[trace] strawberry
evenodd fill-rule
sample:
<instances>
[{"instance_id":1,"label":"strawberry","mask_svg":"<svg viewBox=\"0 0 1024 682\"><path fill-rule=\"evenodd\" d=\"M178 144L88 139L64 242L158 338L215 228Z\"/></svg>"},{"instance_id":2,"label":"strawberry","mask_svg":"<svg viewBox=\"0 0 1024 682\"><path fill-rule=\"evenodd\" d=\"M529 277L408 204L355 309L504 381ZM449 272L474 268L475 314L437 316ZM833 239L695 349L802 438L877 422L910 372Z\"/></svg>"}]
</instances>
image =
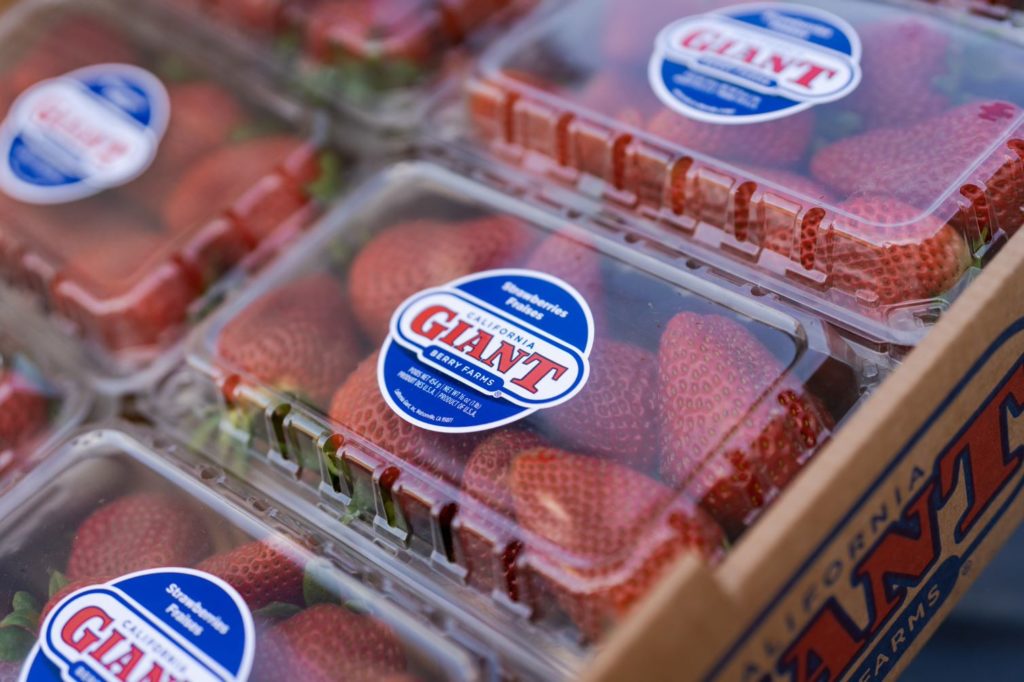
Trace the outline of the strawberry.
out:
<instances>
[{"instance_id":1,"label":"strawberry","mask_svg":"<svg viewBox=\"0 0 1024 682\"><path fill-rule=\"evenodd\" d=\"M605 314L604 305L605 295L600 256L598 252L584 237L555 232L541 242L526 261L525 268L541 272L558 278L575 288L591 309L596 329L601 330L605 325Z\"/></svg>"},{"instance_id":2,"label":"strawberry","mask_svg":"<svg viewBox=\"0 0 1024 682\"><path fill-rule=\"evenodd\" d=\"M821 440L829 423L803 389L790 380L781 380L786 369L742 324L721 316L685 312L677 314L665 328L659 350L659 372L661 425L662 477L675 487L686 487L700 499L703 505L733 536L744 528L751 513L765 505L771 493L787 485Z\"/></svg>"},{"instance_id":3,"label":"strawberry","mask_svg":"<svg viewBox=\"0 0 1024 682\"><path fill-rule=\"evenodd\" d=\"M431 31L417 14L424 11L423 0L346 0L341 2L328 0L317 4L306 19L306 48L314 59L327 63L346 57L401 59L417 64L424 64L430 61L438 41L443 39L437 30Z\"/></svg>"},{"instance_id":4,"label":"strawberry","mask_svg":"<svg viewBox=\"0 0 1024 682\"><path fill-rule=\"evenodd\" d=\"M391 317L398 306L411 296L421 291L479 271L515 264L527 247L531 237L530 231L518 220L507 216L489 216L460 223L443 223L421 220L399 224L379 233L359 252L350 267L348 288L354 313L362 328L371 341L378 343L387 335Z\"/></svg>"},{"instance_id":5,"label":"strawberry","mask_svg":"<svg viewBox=\"0 0 1024 682\"><path fill-rule=\"evenodd\" d=\"M276 682L289 679L311 682L327 682L341 678L349 682L375 682L389 675L403 673L407 665L406 656L401 642L386 624L370 616L357 614L341 606L323 603L313 606L266 630L258 643L252 678L257 682Z\"/></svg>"},{"instance_id":6,"label":"strawberry","mask_svg":"<svg viewBox=\"0 0 1024 682\"><path fill-rule=\"evenodd\" d=\"M142 492L125 496L105 504L88 516L79 526L73 539L67 566L67 576L70 581L78 581L92 576L107 575L119 576L143 569L170 566L191 566L208 551L208 537L201 517L179 499L170 495L152 492Z\"/></svg>"},{"instance_id":7,"label":"strawberry","mask_svg":"<svg viewBox=\"0 0 1024 682\"><path fill-rule=\"evenodd\" d=\"M743 164L744 175L757 183L761 191L785 198L790 198L803 204L814 205L829 204L832 200L830 192L818 182L800 173L781 169L761 167Z\"/></svg>"},{"instance_id":8,"label":"strawberry","mask_svg":"<svg viewBox=\"0 0 1024 682\"><path fill-rule=\"evenodd\" d=\"M37 434L45 427L48 417L48 402L46 397L14 370L0 368L0 472L7 468L13 458L11 452Z\"/></svg>"},{"instance_id":9,"label":"strawberry","mask_svg":"<svg viewBox=\"0 0 1024 682\"><path fill-rule=\"evenodd\" d=\"M476 442L472 436L442 434L420 428L399 417L387 404L382 396L377 377L377 364L380 353L376 352L360 363L334 396L329 412L330 418L388 453L421 469L454 483L460 479L466 458Z\"/></svg>"},{"instance_id":10,"label":"strawberry","mask_svg":"<svg viewBox=\"0 0 1024 682\"><path fill-rule=\"evenodd\" d=\"M289 167L296 164L304 167L300 172L307 175L313 154L308 145L298 138L282 135L255 139L214 149L183 174L163 204L162 215L167 228L173 232L182 232L194 229L228 211L242 229L254 242L259 242L284 222L304 209L310 202L302 179L295 177Z\"/></svg>"},{"instance_id":11,"label":"strawberry","mask_svg":"<svg viewBox=\"0 0 1024 682\"><path fill-rule=\"evenodd\" d=\"M167 87L171 114L156 157L150 167L137 179L121 190L158 212L168 193L187 168L205 154L226 144L232 132L243 123L245 116L237 99L221 86L211 82L199 81L172 84Z\"/></svg>"},{"instance_id":12,"label":"strawberry","mask_svg":"<svg viewBox=\"0 0 1024 682\"><path fill-rule=\"evenodd\" d=\"M970 266L970 255L963 236L947 224L891 197L881 196L862 196L840 204L832 226L833 232L819 249L829 249L819 257L827 262L832 284L837 289L866 298L875 304L886 305L929 299L950 289Z\"/></svg>"},{"instance_id":13,"label":"strawberry","mask_svg":"<svg viewBox=\"0 0 1024 682\"><path fill-rule=\"evenodd\" d=\"M272 603L303 605L303 588L304 568L290 553L270 542L254 541L209 557L196 565L196 569L218 577L236 589L251 610L256 611Z\"/></svg>"},{"instance_id":14,"label":"strawberry","mask_svg":"<svg viewBox=\"0 0 1024 682\"><path fill-rule=\"evenodd\" d=\"M542 446L519 454L512 463L509 481L518 521L529 534L526 541L530 564L543 576L565 610L588 639L597 639L609 625L618 620L657 583L664 571L685 551L694 551L711 558L723 545L722 532L706 515L665 486L637 472L614 463Z\"/></svg>"},{"instance_id":15,"label":"strawberry","mask_svg":"<svg viewBox=\"0 0 1024 682\"><path fill-rule=\"evenodd\" d=\"M244 28L270 33L277 32L285 27L285 0L213 0L216 9L220 15L232 23Z\"/></svg>"},{"instance_id":16,"label":"strawberry","mask_svg":"<svg viewBox=\"0 0 1024 682\"><path fill-rule=\"evenodd\" d=\"M508 475L510 464L518 453L542 445L544 440L538 435L529 431L506 427L493 432L473 450L462 477L462 492L467 495L486 504L488 508L499 514L512 517L514 509L513 501L508 485Z\"/></svg>"},{"instance_id":17,"label":"strawberry","mask_svg":"<svg viewBox=\"0 0 1024 682\"><path fill-rule=\"evenodd\" d=\"M110 230L95 233L95 241L76 249L51 285L54 306L66 317L81 324L83 333L112 350L151 345L164 339L186 321L189 306L201 292L195 277L168 253L166 236L133 228L125 229L112 225ZM84 234L67 241L75 244Z\"/></svg>"},{"instance_id":18,"label":"strawberry","mask_svg":"<svg viewBox=\"0 0 1024 682\"><path fill-rule=\"evenodd\" d=\"M505 427L492 432L472 452L462 478L460 518L455 527L459 542L459 562L468 572L469 583L483 590L495 589L503 582L515 580L515 572L511 570L512 556L505 556L505 547L509 543L507 521L514 518L514 505L508 479L511 463L520 452L544 445L542 438L533 432L517 428ZM507 586L511 597L515 599L515 587Z\"/></svg>"},{"instance_id":19,"label":"strawberry","mask_svg":"<svg viewBox=\"0 0 1024 682\"><path fill-rule=\"evenodd\" d=\"M914 206L930 207L950 190L955 190L961 176L978 164L979 158L1004 139L1021 113L1019 107L1005 102L975 102L957 108L905 129L880 129L839 141L820 150L812 159L811 168L814 177L845 197L857 194L888 195ZM996 215L1013 213L1019 196L1019 179L1016 191L1010 190L994 197Z\"/></svg>"},{"instance_id":20,"label":"strawberry","mask_svg":"<svg viewBox=\"0 0 1024 682\"><path fill-rule=\"evenodd\" d=\"M794 209L799 208L806 210L831 204L833 200L828 190L812 179L795 172L776 169L749 167L745 169L761 194L772 197L771 202L776 205L780 199L790 204ZM783 255L808 267L813 267L813 260L808 261L808 254L814 247L818 224L809 221L777 220L767 220L756 224L764 225L757 239L763 248ZM752 217L748 211L738 211L734 217L734 230L737 235L748 234L752 231ZM794 227L800 230L799 234L794 234ZM766 211L757 216L772 214Z\"/></svg>"},{"instance_id":21,"label":"strawberry","mask_svg":"<svg viewBox=\"0 0 1024 682\"><path fill-rule=\"evenodd\" d=\"M865 26L859 31L863 44L862 61L863 78L859 88L845 101L849 107L863 116L868 128L884 128L908 125L936 115L949 107L949 99L933 89L933 80L948 70L950 38L946 33L935 29L922 18L891 20Z\"/></svg>"},{"instance_id":22,"label":"strawberry","mask_svg":"<svg viewBox=\"0 0 1024 682\"><path fill-rule=\"evenodd\" d=\"M279 287L259 298L226 324L220 333L217 343L218 353L225 361L278 390L300 396L323 410L336 389L353 370L362 356L361 346L341 284L329 274L321 273L306 276Z\"/></svg>"},{"instance_id":23,"label":"strawberry","mask_svg":"<svg viewBox=\"0 0 1024 682\"><path fill-rule=\"evenodd\" d=\"M726 162L748 162L772 166L787 167L795 165L804 158L811 144L815 126L814 113L810 111L774 121L743 125L724 125L701 122L683 116L670 109L663 109L648 121L647 129L650 133L679 146Z\"/></svg>"},{"instance_id":24,"label":"strawberry","mask_svg":"<svg viewBox=\"0 0 1024 682\"><path fill-rule=\"evenodd\" d=\"M582 105L588 109L603 115L612 117L619 122L642 130L650 118L664 108L661 102L655 97L646 81L639 81L633 77L633 72L629 69L605 69L592 74L585 87L572 95L573 101Z\"/></svg>"},{"instance_id":25,"label":"strawberry","mask_svg":"<svg viewBox=\"0 0 1024 682\"><path fill-rule=\"evenodd\" d=\"M567 402L541 412L540 417L552 437L567 442L573 450L592 454L644 471L654 465L657 457L657 411L654 398L657 384L657 361L651 353L637 346L612 340L598 339L591 355L589 380L582 390Z\"/></svg>"},{"instance_id":26,"label":"strawberry","mask_svg":"<svg viewBox=\"0 0 1024 682\"><path fill-rule=\"evenodd\" d=\"M601 5L603 21L600 39L601 65L620 65L633 66L643 73L655 44L658 33L673 20L679 18L679 7L668 0L649 0L644 4L643 11L637 11L637 6L629 0L612 0Z\"/></svg>"}]
</instances>

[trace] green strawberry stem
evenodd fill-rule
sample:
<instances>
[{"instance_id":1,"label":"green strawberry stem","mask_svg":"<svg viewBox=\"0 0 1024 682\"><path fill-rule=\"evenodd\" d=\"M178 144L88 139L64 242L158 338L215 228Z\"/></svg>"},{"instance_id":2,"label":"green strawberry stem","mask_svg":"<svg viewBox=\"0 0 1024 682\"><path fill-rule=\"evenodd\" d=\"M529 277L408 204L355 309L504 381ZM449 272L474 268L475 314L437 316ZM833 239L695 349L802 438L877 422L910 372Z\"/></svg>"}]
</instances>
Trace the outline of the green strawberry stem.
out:
<instances>
[{"instance_id":1,"label":"green strawberry stem","mask_svg":"<svg viewBox=\"0 0 1024 682\"><path fill-rule=\"evenodd\" d=\"M23 660L28 654L34 644L39 625L40 605L33 595L25 591L19 591L14 594L12 601L12 610L0 622L0 661L6 662Z\"/></svg>"},{"instance_id":2,"label":"green strawberry stem","mask_svg":"<svg viewBox=\"0 0 1024 682\"><path fill-rule=\"evenodd\" d=\"M342 165L338 156L330 151L322 151L319 157L319 166L320 172L318 178L307 185L305 189L311 198L322 204L326 204L339 193L343 180Z\"/></svg>"},{"instance_id":3,"label":"green strawberry stem","mask_svg":"<svg viewBox=\"0 0 1024 682\"><path fill-rule=\"evenodd\" d=\"M48 597L52 598L59 592L65 588L70 582L62 572L58 570L54 570L50 573L50 577L48 587Z\"/></svg>"},{"instance_id":4,"label":"green strawberry stem","mask_svg":"<svg viewBox=\"0 0 1024 682\"><path fill-rule=\"evenodd\" d=\"M204 451L214 442L215 452L222 453L219 463L234 474L244 477L248 471L248 448L252 440L251 418L238 408L230 408L225 412L213 407L212 413L202 420L189 441L190 447L195 450ZM231 433L247 433L247 437L243 443ZM230 426L226 429L225 422Z\"/></svg>"}]
</instances>

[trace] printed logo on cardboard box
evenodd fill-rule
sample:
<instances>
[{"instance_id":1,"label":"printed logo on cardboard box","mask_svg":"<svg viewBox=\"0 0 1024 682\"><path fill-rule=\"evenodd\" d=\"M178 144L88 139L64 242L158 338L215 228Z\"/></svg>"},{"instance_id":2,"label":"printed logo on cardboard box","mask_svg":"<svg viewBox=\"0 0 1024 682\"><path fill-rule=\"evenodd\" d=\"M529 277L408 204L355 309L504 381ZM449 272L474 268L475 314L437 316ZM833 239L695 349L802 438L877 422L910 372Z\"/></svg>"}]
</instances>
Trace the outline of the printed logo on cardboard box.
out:
<instances>
[{"instance_id":1,"label":"printed logo on cardboard box","mask_svg":"<svg viewBox=\"0 0 1024 682\"><path fill-rule=\"evenodd\" d=\"M589 377L588 359L593 342L594 326L591 310L581 295L567 283L555 277L529 270L506 269L481 272L417 294L401 304L392 318L389 337L384 344L378 366L379 387L388 404L401 418L428 430L453 433L481 431L522 419L539 409L552 407L570 399L580 391Z\"/></svg>"},{"instance_id":2,"label":"printed logo on cardboard box","mask_svg":"<svg viewBox=\"0 0 1024 682\"><path fill-rule=\"evenodd\" d=\"M101 64L78 69L59 77L39 82L26 90L16 99L0 127L0 190L18 200L38 204L64 203L85 198L132 180L146 170L155 157L170 114L169 96L160 81L146 70L128 64Z\"/></svg>"},{"instance_id":3,"label":"printed logo on cardboard box","mask_svg":"<svg viewBox=\"0 0 1024 682\"><path fill-rule=\"evenodd\" d=\"M704 14L682 18L663 29L657 37L648 72L651 87L662 103L684 116L706 122L733 125L768 121L796 114L814 106L843 98L855 91L861 80L861 42L854 28L834 14L803 5L778 3L732 6Z\"/></svg>"},{"instance_id":4,"label":"printed logo on cardboard box","mask_svg":"<svg viewBox=\"0 0 1024 682\"><path fill-rule=\"evenodd\" d=\"M238 592L218 578L192 569L175 568L141 571L109 582L75 591L52 608L40 628L40 637L21 672L20 682L103 680L126 682L141 680L244 681L250 674L254 653L254 628L251 614Z\"/></svg>"},{"instance_id":5,"label":"printed logo on cardboard box","mask_svg":"<svg viewBox=\"0 0 1024 682\"><path fill-rule=\"evenodd\" d=\"M975 553L1024 488L1024 358L1019 354L1024 340L1024 319L1005 331L971 368L889 466L779 592L713 670L708 679L781 680L808 682L827 679L866 682L888 679L900 661L937 621L942 609L950 604L962 578L971 572ZM973 394L978 382L994 376L999 379L953 438L936 452L918 446L934 427L947 419L951 406Z\"/></svg>"}]
</instances>

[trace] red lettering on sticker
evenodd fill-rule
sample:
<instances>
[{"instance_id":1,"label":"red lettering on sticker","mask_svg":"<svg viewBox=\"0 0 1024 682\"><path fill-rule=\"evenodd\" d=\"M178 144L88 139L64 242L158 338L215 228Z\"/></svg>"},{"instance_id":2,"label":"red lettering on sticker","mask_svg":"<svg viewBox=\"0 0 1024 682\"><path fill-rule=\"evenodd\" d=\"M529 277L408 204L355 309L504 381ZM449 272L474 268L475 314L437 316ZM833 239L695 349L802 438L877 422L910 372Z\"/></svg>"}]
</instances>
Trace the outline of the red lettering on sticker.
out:
<instances>
[{"instance_id":1,"label":"red lettering on sticker","mask_svg":"<svg viewBox=\"0 0 1024 682\"><path fill-rule=\"evenodd\" d=\"M410 325L412 331L430 340L434 340L447 328L438 320L443 317L445 322L450 322L455 318L456 313L450 309L439 305L426 308L414 318Z\"/></svg>"},{"instance_id":2,"label":"red lettering on sticker","mask_svg":"<svg viewBox=\"0 0 1024 682\"><path fill-rule=\"evenodd\" d=\"M497 368L498 372L502 374L507 374L517 365L521 362L528 352L522 349L518 349L508 342L501 342L497 350L490 356L482 361L489 366Z\"/></svg>"},{"instance_id":3,"label":"red lettering on sticker","mask_svg":"<svg viewBox=\"0 0 1024 682\"><path fill-rule=\"evenodd\" d=\"M112 622L111 617L104 611L98 607L86 607L70 618L61 631L61 640L74 650L81 653L96 643L100 638L98 634L85 626L92 621L97 619L100 623L100 630L106 629Z\"/></svg>"},{"instance_id":4,"label":"red lettering on sticker","mask_svg":"<svg viewBox=\"0 0 1024 682\"><path fill-rule=\"evenodd\" d=\"M118 680L125 682L143 656L143 652L135 646L132 645L129 651L120 657L115 659L105 666L107 670L113 673Z\"/></svg>"},{"instance_id":5,"label":"red lettering on sticker","mask_svg":"<svg viewBox=\"0 0 1024 682\"><path fill-rule=\"evenodd\" d=\"M482 331L478 331L476 336L466 342L459 345L456 349L465 354L478 360L483 361L483 353L494 338L492 335Z\"/></svg>"},{"instance_id":6,"label":"red lettering on sticker","mask_svg":"<svg viewBox=\"0 0 1024 682\"><path fill-rule=\"evenodd\" d=\"M808 89L812 88L814 82L820 77L824 75L829 79L835 77L837 73L835 70L822 66L811 63L809 63L802 76L791 81L795 84Z\"/></svg>"},{"instance_id":7,"label":"red lettering on sticker","mask_svg":"<svg viewBox=\"0 0 1024 682\"><path fill-rule=\"evenodd\" d=\"M531 393L537 393L537 384L549 375L556 381L566 372L568 368L557 363L536 353L534 353L524 360L524 364L531 364L535 363L535 367L528 372L525 376L517 379L513 379L512 383L517 385L525 389Z\"/></svg>"},{"instance_id":8,"label":"red lettering on sticker","mask_svg":"<svg viewBox=\"0 0 1024 682\"><path fill-rule=\"evenodd\" d=\"M713 42L719 37L719 33L706 29L698 29L685 38L681 42L682 46L686 48L701 52L706 51Z\"/></svg>"}]
</instances>

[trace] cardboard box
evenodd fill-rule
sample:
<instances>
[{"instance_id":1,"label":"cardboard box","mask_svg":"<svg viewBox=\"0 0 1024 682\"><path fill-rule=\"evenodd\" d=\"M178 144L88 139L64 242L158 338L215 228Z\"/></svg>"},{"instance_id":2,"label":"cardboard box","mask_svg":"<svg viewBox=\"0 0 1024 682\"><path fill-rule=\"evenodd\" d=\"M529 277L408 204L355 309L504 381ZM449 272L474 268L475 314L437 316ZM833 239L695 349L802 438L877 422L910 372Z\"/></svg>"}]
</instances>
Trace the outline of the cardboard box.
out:
<instances>
[{"instance_id":1,"label":"cardboard box","mask_svg":"<svg viewBox=\"0 0 1024 682\"><path fill-rule=\"evenodd\" d=\"M787 680L853 680L866 682L897 678L1021 520L1024 503L1017 497L1024 480L1024 303L1024 237L1014 238L931 332L715 570L695 560L684 561L612 637L585 673L588 680L638 679Z\"/></svg>"}]
</instances>

